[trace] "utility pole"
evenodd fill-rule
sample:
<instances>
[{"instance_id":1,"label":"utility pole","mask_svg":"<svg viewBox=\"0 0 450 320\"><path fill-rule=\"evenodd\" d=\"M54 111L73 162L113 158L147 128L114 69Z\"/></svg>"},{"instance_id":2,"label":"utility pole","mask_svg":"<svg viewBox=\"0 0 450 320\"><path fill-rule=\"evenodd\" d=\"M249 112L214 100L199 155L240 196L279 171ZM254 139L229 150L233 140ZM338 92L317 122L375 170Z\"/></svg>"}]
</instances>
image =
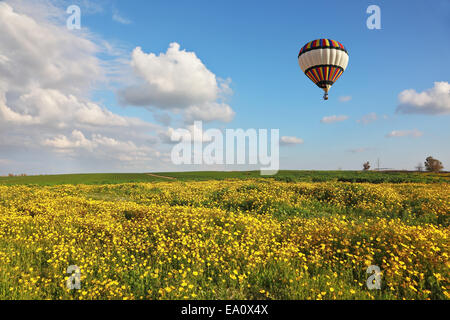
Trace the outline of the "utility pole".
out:
<instances>
[{"instance_id":1,"label":"utility pole","mask_svg":"<svg viewBox=\"0 0 450 320\"><path fill-rule=\"evenodd\" d=\"M377 159L377 171L381 170L380 169L380 162L378 157Z\"/></svg>"}]
</instances>

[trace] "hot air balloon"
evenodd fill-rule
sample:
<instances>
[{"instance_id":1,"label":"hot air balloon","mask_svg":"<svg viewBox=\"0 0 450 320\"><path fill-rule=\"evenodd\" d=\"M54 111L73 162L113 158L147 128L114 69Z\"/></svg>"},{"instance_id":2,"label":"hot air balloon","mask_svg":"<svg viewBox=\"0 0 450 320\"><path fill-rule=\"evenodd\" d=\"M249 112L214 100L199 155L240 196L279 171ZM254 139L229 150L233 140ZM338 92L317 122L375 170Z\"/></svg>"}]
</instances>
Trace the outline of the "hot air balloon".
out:
<instances>
[{"instance_id":1,"label":"hot air balloon","mask_svg":"<svg viewBox=\"0 0 450 320\"><path fill-rule=\"evenodd\" d=\"M342 74L345 70L348 64L349 57L346 49L340 42L329 39L318 39L307 43L307 44L302 47L298 55L298 62L302 70L305 74L310 79L320 88L324 89L324 100L328 100L328 92L330 88Z\"/></svg>"}]
</instances>

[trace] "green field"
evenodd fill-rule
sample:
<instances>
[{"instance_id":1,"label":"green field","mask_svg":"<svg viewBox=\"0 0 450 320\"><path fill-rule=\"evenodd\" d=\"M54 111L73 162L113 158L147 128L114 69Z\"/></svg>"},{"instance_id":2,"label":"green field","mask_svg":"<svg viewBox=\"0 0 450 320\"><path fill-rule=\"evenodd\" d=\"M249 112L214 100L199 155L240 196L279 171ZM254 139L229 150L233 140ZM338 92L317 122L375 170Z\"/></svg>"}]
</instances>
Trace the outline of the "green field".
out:
<instances>
[{"instance_id":1,"label":"green field","mask_svg":"<svg viewBox=\"0 0 450 320\"><path fill-rule=\"evenodd\" d=\"M275 176L261 177L258 171L241 172L204 172L50 175L0 178L0 300L31 299L355 299L450 299L448 270L450 194L449 173L326 171L281 171ZM383 274L380 290L369 290L366 283L368 266L378 266ZM74 291L67 287L67 268L74 265L80 269L82 287Z\"/></svg>"},{"instance_id":2,"label":"green field","mask_svg":"<svg viewBox=\"0 0 450 320\"><path fill-rule=\"evenodd\" d=\"M260 171L237 171L227 172L205 171L193 171L191 172L167 172L155 173L153 174L163 176L160 178L144 173L105 173L83 174L46 175L26 176L0 177L0 185L52 185L73 184L71 185L84 184L90 185L97 184L112 184L165 181L168 180L162 177L173 177L177 180L186 181L220 180L227 179L242 179L261 178ZM305 171L283 170L276 175L264 177L267 179L274 179L278 181L291 182L324 182L329 181L371 183L429 183L450 182L450 173L441 173L409 172L397 171L383 172L371 171L367 172L359 171Z\"/></svg>"},{"instance_id":3,"label":"green field","mask_svg":"<svg viewBox=\"0 0 450 320\"><path fill-rule=\"evenodd\" d=\"M116 174L70 175L3 178L3 182L11 185L0 185L0 300L33 299L271 299L450 299L448 270L450 193L448 175L405 173L284 171L275 177L254 178L259 172L208 172L162 173L160 178L146 174ZM383 274L379 290L367 289L367 266L378 266ZM81 290L67 288L68 266L78 266L81 276ZM415 183L419 180L433 183Z\"/></svg>"}]
</instances>

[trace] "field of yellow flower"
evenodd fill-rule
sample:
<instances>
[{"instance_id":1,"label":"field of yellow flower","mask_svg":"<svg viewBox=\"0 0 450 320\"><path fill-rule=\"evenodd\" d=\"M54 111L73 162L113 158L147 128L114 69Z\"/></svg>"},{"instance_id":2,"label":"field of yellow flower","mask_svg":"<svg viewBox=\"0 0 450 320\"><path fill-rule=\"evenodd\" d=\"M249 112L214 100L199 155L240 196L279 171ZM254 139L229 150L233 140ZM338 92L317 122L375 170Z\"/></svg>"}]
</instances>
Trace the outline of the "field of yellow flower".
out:
<instances>
[{"instance_id":1,"label":"field of yellow flower","mask_svg":"<svg viewBox=\"0 0 450 320\"><path fill-rule=\"evenodd\" d=\"M98 185L22 186L0 186L0 299L404 299L450 299L449 283L450 185L446 183L402 183L288 182L260 179L231 179L222 181L179 181ZM369 276L366 271L370 265L380 266L382 275L381 290L367 290L366 281ZM66 285L67 267L77 265L81 272L81 290L69 290Z\"/></svg>"}]
</instances>

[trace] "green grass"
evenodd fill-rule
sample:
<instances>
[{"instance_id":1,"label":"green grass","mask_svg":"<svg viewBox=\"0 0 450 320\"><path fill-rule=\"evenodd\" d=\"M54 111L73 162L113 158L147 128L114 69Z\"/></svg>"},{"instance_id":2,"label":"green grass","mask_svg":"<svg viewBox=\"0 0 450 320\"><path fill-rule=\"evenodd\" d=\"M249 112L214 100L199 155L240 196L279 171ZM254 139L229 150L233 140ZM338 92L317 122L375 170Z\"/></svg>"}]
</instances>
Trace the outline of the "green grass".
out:
<instances>
[{"instance_id":1,"label":"green grass","mask_svg":"<svg viewBox=\"0 0 450 320\"><path fill-rule=\"evenodd\" d=\"M107 174L18 177L2 178L9 183L36 183L22 186L1 186L0 201L0 300L27 299L119 299L124 297L136 299L307 299L448 299L448 270L444 253L448 252L448 225L449 184L444 183L415 184L409 183L376 184L382 181L447 181L448 174L422 174L401 172L283 171L274 177L248 180L260 176L258 171L246 172L203 172L159 173L176 179L159 178L145 174ZM80 266L83 276L81 292L65 290L65 272L70 264ZM369 291L366 286L368 264L378 265L383 271L382 289ZM36 185L62 183L88 183L92 185ZM143 180L156 183L138 183ZM305 180L309 183L292 183Z\"/></svg>"},{"instance_id":2,"label":"green grass","mask_svg":"<svg viewBox=\"0 0 450 320\"><path fill-rule=\"evenodd\" d=\"M45 186L69 184L75 185L80 184L94 185L101 184L116 184L134 182L148 182L161 181L166 179L158 178L141 173L97 173L93 174L75 174L53 175L20 176L14 177L0 177L0 184L5 185L38 185Z\"/></svg>"},{"instance_id":3,"label":"green grass","mask_svg":"<svg viewBox=\"0 0 450 320\"><path fill-rule=\"evenodd\" d=\"M438 174L400 171L384 172L368 171L370 172L356 171L305 171L283 170L274 176L266 176L265 178L288 182L295 182L299 181L310 182L339 181L345 182L390 183L437 183L441 182L450 183L450 173L442 173ZM97 184L113 184L143 182L166 181L170 180L149 175L146 173L96 173L94 174L76 174L54 175L21 176L13 177L0 177L0 185L52 185L73 184L71 185L84 184L90 185ZM259 171L233 171L229 172L215 171L195 171L191 172L163 172L154 174L168 177L172 177L178 180L187 181L221 180L226 179L241 179L258 178L262 177Z\"/></svg>"}]
</instances>

